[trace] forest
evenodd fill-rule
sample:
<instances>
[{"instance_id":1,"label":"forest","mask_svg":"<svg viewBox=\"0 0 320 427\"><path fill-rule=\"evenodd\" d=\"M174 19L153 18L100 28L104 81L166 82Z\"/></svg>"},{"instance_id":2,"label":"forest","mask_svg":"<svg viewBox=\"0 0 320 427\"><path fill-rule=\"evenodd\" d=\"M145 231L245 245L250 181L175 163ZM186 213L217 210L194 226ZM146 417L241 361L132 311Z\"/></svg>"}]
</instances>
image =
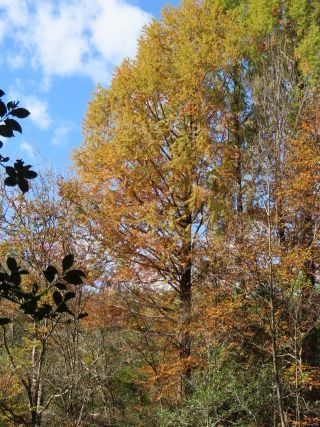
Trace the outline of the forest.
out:
<instances>
[{"instance_id":1,"label":"forest","mask_svg":"<svg viewBox=\"0 0 320 427\"><path fill-rule=\"evenodd\" d=\"M320 426L320 87L320 3L316 0L182 0L178 7L165 6L160 21L155 19L142 30L135 59L125 60L114 71L110 87L97 86L83 120L83 144L73 152L73 175L64 178L49 167L37 169L17 160L12 167L8 158L0 157L4 173L0 180L1 213L0 218L0 426L57 427L128 427L259 427ZM21 131L29 113L1 92L0 111L1 116L0 135L9 138Z\"/></svg>"}]
</instances>

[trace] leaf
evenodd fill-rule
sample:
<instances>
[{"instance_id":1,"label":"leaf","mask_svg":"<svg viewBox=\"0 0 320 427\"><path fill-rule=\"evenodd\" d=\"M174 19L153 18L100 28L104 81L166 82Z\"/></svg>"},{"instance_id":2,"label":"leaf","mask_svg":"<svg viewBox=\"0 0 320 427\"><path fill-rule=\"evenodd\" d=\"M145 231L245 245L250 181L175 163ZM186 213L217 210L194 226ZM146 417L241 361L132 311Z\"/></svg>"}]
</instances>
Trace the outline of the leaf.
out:
<instances>
[{"instance_id":1,"label":"leaf","mask_svg":"<svg viewBox=\"0 0 320 427\"><path fill-rule=\"evenodd\" d=\"M17 288L21 283L21 277L17 270L16 272L11 273L10 279L15 286L16 284Z\"/></svg>"},{"instance_id":2,"label":"leaf","mask_svg":"<svg viewBox=\"0 0 320 427\"><path fill-rule=\"evenodd\" d=\"M67 289L67 285L63 283L59 282L55 284L55 287L60 290L65 290Z\"/></svg>"},{"instance_id":3,"label":"leaf","mask_svg":"<svg viewBox=\"0 0 320 427\"><path fill-rule=\"evenodd\" d=\"M71 274L76 275L82 277L86 277L86 275L82 270L78 269L73 269L69 271L68 271L67 275L69 273L73 273Z\"/></svg>"},{"instance_id":4,"label":"leaf","mask_svg":"<svg viewBox=\"0 0 320 427\"><path fill-rule=\"evenodd\" d=\"M10 176L16 176L16 172L14 168L11 166L7 166L5 169L7 174Z\"/></svg>"},{"instance_id":5,"label":"leaf","mask_svg":"<svg viewBox=\"0 0 320 427\"><path fill-rule=\"evenodd\" d=\"M80 313L78 316L79 321L80 320L86 317L88 317L88 313L86 312L82 312L84 313Z\"/></svg>"},{"instance_id":6,"label":"leaf","mask_svg":"<svg viewBox=\"0 0 320 427\"><path fill-rule=\"evenodd\" d=\"M20 159L16 161L13 166L14 166L14 169L19 172L23 171L24 167L24 161L23 161Z\"/></svg>"},{"instance_id":7,"label":"leaf","mask_svg":"<svg viewBox=\"0 0 320 427\"><path fill-rule=\"evenodd\" d=\"M10 128L6 125L0 125L0 134L1 136L9 138L14 136L12 129Z\"/></svg>"},{"instance_id":8,"label":"leaf","mask_svg":"<svg viewBox=\"0 0 320 427\"><path fill-rule=\"evenodd\" d=\"M17 185L17 179L14 177L8 177L4 180L4 184L7 186L13 186Z\"/></svg>"},{"instance_id":9,"label":"leaf","mask_svg":"<svg viewBox=\"0 0 320 427\"><path fill-rule=\"evenodd\" d=\"M23 193L24 193L28 192L29 188L29 184L27 180L24 178L18 178L18 186Z\"/></svg>"},{"instance_id":10,"label":"leaf","mask_svg":"<svg viewBox=\"0 0 320 427\"><path fill-rule=\"evenodd\" d=\"M7 112L7 108L5 104L1 99L0 101L0 115L1 117L5 116Z\"/></svg>"},{"instance_id":11,"label":"leaf","mask_svg":"<svg viewBox=\"0 0 320 427\"><path fill-rule=\"evenodd\" d=\"M30 113L27 109L23 108L15 108L9 113L14 116L22 119L27 117L31 114Z\"/></svg>"},{"instance_id":12,"label":"leaf","mask_svg":"<svg viewBox=\"0 0 320 427\"><path fill-rule=\"evenodd\" d=\"M22 133L22 129L20 125L16 120L12 119L7 119L3 122L5 122L7 126L13 130Z\"/></svg>"},{"instance_id":13,"label":"leaf","mask_svg":"<svg viewBox=\"0 0 320 427\"><path fill-rule=\"evenodd\" d=\"M37 177L37 173L33 171L29 170L25 171L24 170L23 174L26 179L33 179Z\"/></svg>"},{"instance_id":14,"label":"leaf","mask_svg":"<svg viewBox=\"0 0 320 427\"><path fill-rule=\"evenodd\" d=\"M49 265L46 270L43 271L43 273L45 277L48 281L48 282L52 283L53 282L55 277L58 273L57 269L53 266L51 265Z\"/></svg>"},{"instance_id":15,"label":"leaf","mask_svg":"<svg viewBox=\"0 0 320 427\"><path fill-rule=\"evenodd\" d=\"M37 313L35 317L39 321L43 319L52 315L52 306L48 304L44 304L43 306L39 308Z\"/></svg>"},{"instance_id":16,"label":"leaf","mask_svg":"<svg viewBox=\"0 0 320 427\"><path fill-rule=\"evenodd\" d=\"M14 257L9 257L7 260L7 265L9 269L9 270L13 272L18 270L18 266L17 262Z\"/></svg>"},{"instance_id":17,"label":"leaf","mask_svg":"<svg viewBox=\"0 0 320 427\"><path fill-rule=\"evenodd\" d=\"M70 314L73 315L73 314L69 309L65 303L61 303L57 309L56 308L56 312L64 313L65 312Z\"/></svg>"},{"instance_id":18,"label":"leaf","mask_svg":"<svg viewBox=\"0 0 320 427\"><path fill-rule=\"evenodd\" d=\"M80 270L69 270L64 276L64 278L68 283L76 285L79 285L83 283L82 278L80 278L84 276L84 273Z\"/></svg>"},{"instance_id":19,"label":"leaf","mask_svg":"<svg viewBox=\"0 0 320 427\"><path fill-rule=\"evenodd\" d=\"M5 317L1 317L0 320L0 326L3 326L8 324L12 322L11 321L10 319Z\"/></svg>"},{"instance_id":20,"label":"leaf","mask_svg":"<svg viewBox=\"0 0 320 427\"><path fill-rule=\"evenodd\" d=\"M5 92L4 91L0 89L0 97L4 96L5 94Z\"/></svg>"},{"instance_id":21,"label":"leaf","mask_svg":"<svg viewBox=\"0 0 320 427\"><path fill-rule=\"evenodd\" d=\"M20 306L20 307L24 312L25 314L29 314L33 315L36 312L37 308L37 301L34 297L33 299L27 301Z\"/></svg>"},{"instance_id":22,"label":"leaf","mask_svg":"<svg viewBox=\"0 0 320 427\"><path fill-rule=\"evenodd\" d=\"M64 257L62 262L63 272L64 272L72 266L74 262L74 256L73 254L69 254Z\"/></svg>"},{"instance_id":23,"label":"leaf","mask_svg":"<svg viewBox=\"0 0 320 427\"><path fill-rule=\"evenodd\" d=\"M76 295L75 292L67 292L64 297L64 301L66 302L71 299L75 298Z\"/></svg>"},{"instance_id":24,"label":"leaf","mask_svg":"<svg viewBox=\"0 0 320 427\"><path fill-rule=\"evenodd\" d=\"M19 103L20 102L13 101L9 101L7 104L8 111L9 110L11 110L17 107Z\"/></svg>"},{"instance_id":25,"label":"leaf","mask_svg":"<svg viewBox=\"0 0 320 427\"><path fill-rule=\"evenodd\" d=\"M62 303L63 299L61 294L59 293L61 292L55 291L54 290L52 297L53 295L53 299L56 305L58 306Z\"/></svg>"}]
</instances>

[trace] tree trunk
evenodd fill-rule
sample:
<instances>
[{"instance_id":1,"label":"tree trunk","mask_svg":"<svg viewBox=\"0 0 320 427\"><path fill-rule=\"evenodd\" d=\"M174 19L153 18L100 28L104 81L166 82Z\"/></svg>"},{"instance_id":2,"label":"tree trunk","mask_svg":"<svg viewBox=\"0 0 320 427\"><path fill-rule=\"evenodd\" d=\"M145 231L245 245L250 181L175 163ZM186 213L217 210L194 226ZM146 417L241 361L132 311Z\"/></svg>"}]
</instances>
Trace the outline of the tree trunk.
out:
<instances>
[{"instance_id":1,"label":"tree trunk","mask_svg":"<svg viewBox=\"0 0 320 427\"><path fill-rule=\"evenodd\" d=\"M189 393L191 389L191 366L190 362L191 350L191 315L192 293L192 281L191 274L192 270L191 253L191 215L188 216L185 222L185 228L190 236L187 243L184 256L186 260L185 267L181 275L179 286L180 286L180 327L181 329L179 347L179 358L182 366L180 390L180 399L182 399L184 395Z\"/></svg>"},{"instance_id":2,"label":"tree trunk","mask_svg":"<svg viewBox=\"0 0 320 427\"><path fill-rule=\"evenodd\" d=\"M270 184L271 183L267 182L267 195L268 199L267 206L268 235L268 247L269 269L269 278L270 306L271 310L270 317L271 322L270 325L271 336L272 346L272 358L273 366L274 382L274 386L276 393L277 402L279 415L281 424L281 427L286 427L285 415L284 410L282 391L280 373L278 351L278 342L277 344L278 332L276 323L275 294L275 289L273 269L273 256L272 237L271 214L271 203Z\"/></svg>"}]
</instances>

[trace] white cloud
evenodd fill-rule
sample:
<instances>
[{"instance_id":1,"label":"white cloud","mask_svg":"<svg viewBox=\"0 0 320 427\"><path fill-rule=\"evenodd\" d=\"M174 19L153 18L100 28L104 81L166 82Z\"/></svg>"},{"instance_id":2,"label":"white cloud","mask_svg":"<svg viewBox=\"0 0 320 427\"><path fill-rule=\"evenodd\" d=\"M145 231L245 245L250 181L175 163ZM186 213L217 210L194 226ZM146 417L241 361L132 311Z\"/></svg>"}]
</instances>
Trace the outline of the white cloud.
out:
<instances>
[{"instance_id":1,"label":"white cloud","mask_svg":"<svg viewBox=\"0 0 320 427\"><path fill-rule=\"evenodd\" d=\"M0 0L0 38L5 36L12 40L18 60L16 64L11 52L9 56L11 63L17 67L24 62L20 58L22 52L25 60L29 61L32 66L41 70L45 79L50 79L53 75L64 76L78 74L88 76L95 82L100 81L107 82L110 78L110 68L117 64L125 57L133 57L136 51L136 41L143 25L150 21L151 16L138 7L131 5L123 0L41 0Z\"/></svg>"},{"instance_id":2,"label":"white cloud","mask_svg":"<svg viewBox=\"0 0 320 427\"><path fill-rule=\"evenodd\" d=\"M14 88L10 88L8 92L8 99L14 100L18 100L21 107L28 109L31 113L29 117L33 124L42 130L46 130L52 124L52 119L50 115L48 110L48 106L47 102L42 100L36 96L32 95L25 95L18 90Z\"/></svg>"},{"instance_id":3,"label":"white cloud","mask_svg":"<svg viewBox=\"0 0 320 427\"><path fill-rule=\"evenodd\" d=\"M33 146L29 143L25 141L23 141L20 145L20 149L23 151L27 153L28 157L33 160L35 159L35 151Z\"/></svg>"},{"instance_id":4,"label":"white cloud","mask_svg":"<svg viewBox=\"0 0 320 427\"><path fill-rule=\"evenodd\" d=\"M21 104L31 112L30 118L33 123L38 127L43 130L48 128L52 122L51 118L48 111L48 106L46 102L41 100L35 96L21 96Z\"/></svg>"},{"instance_id":5,"label":"white cloud","mask_svg":"<svg viewBox=\"0 0 320 427\"><path fill-rule=\"evenodd\" d=\"M59 126L54 130L53 137L51 140L52 145L57 147L62 145L66 143L68 136L71 131L75 129L76 125L72 122L67 122Z\"/></svg>"},{"instance_id":6,"label":"white cloud","mask_svg":"<svg viewBox=\"0 0 320 427\"><path fill-rule=\"evenodd\" d=\"M7 62L11 69L16 69L21 68L23 67L25 63L25 59L23 55L24 54L18 53L20 54L14 53L10 53L10 51L6 57Z\"/></svg>"}]
</instances>

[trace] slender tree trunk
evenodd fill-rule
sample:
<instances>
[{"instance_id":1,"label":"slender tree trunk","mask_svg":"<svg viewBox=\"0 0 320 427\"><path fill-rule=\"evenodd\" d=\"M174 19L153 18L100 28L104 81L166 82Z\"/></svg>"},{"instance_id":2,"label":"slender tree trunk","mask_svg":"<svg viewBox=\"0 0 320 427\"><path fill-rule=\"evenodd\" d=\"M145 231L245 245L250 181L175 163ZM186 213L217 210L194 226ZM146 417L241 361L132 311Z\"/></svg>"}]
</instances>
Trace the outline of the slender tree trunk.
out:
<instances>
[{"instance_id":1,"label":"slender tree trunk","mask_svg":"<svg viewBox=\"0 0 320 427\"><path fill-rule=\"evenodd\" d=\"M180 279L180 314L181 330L179 346L179 358L182 365L180 398L182 399L184 395L189 393L191 389L190 378L191 380L191 367L190 363L191 349L191 316L192 294L192 280L191 275L192 271L191 252L191 215L188 215L185 224L185 228L190 235L189 240L186 246L185 253L186 264Z\"/></svg>"},{"instance_id":2,"label":"slender tree trunk","mask_svg":"<svg viewBox=\"0 0 320 427\"><path fill-rule=\"evenodd\" d=\"M241 105L241 92L240 81L238 66L234 66L234 71L233 80L234 88L232 96L233 98L232 102L233 124L233 142L237 150L236 167L236 209L238 213L243 212L243 200L242 177L242 133L240 117Z\"/></svg>"},{"instance_id":3,"label":"slender tree trunk","mask_svg":"<svg viewBox=\"0 0 320 427\"><path fill-rule=\"evenodd\" d=\"M270 184L268 181L267 185L268 187L267 192L268 202L267 209L268 231L268 247L269 269L269 276L270 306L271 310L270 317L271 325L270 323L272 346L272 360L273 364L274 384L276 394L278 409L281 425L281 427L286 427L286 423L285 419L283 401L281 383L279 366L278 361L277 328L275 314L276 311L275 306L275 288L274 284L273 263L272 237L271 214L271 205Z\"/></svg>"}]
</instances>

